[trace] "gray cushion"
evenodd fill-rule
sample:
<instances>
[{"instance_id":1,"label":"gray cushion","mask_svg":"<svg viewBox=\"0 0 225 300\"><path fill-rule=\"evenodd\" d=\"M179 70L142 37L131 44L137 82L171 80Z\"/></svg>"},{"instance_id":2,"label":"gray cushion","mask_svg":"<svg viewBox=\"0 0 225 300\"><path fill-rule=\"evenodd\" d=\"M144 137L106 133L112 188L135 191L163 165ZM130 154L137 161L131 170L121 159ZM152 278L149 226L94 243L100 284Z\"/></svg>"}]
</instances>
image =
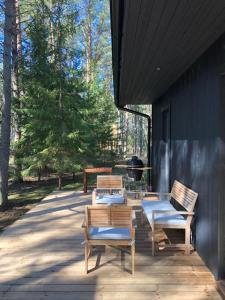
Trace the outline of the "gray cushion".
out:
<instances>
[{"instance_id":1,"label":"gray cushion","mask_svg":"<svg viewBox=\"0 0 225 300\"><path fill-rule=\"evenodd\" d=\"M142 206L144 210L144 212L150 224L152 224L152 211L155 210L163 210L176 211L176 210L169 201L164 200L160 201L151 201L143 200L142 202ZM186 220L183 215L172 215L160 214L156 214L154 217L154 223L156 224L169 225L185 225L186 221Z\"/></svg>"},{"instance_id":2,"label":"gray cushion","mask_svg":"<svg viewBox=\"0 0 225 300\"><path fill-rule=\"evenodd\" d=\"M123 204L124 202L124 197L122 195L116 194L111 195L105 194L107 195L101 195L96 197L96 204L109 204L107 205L116 204Z\"/></svg>"},{"instance_id":3,"label":"gray cushion","mask_svg":"<svg viewBox=\"0 0 225 300\"><path fill-rule=\"evenodd\" d=\"M131 235L130 230L129 228L122 228L104 227L90 227L89 230L89 238L94 239L103 239L122 240L126 239L127 240L131 239Z\"/></svg>"}]
</instances>

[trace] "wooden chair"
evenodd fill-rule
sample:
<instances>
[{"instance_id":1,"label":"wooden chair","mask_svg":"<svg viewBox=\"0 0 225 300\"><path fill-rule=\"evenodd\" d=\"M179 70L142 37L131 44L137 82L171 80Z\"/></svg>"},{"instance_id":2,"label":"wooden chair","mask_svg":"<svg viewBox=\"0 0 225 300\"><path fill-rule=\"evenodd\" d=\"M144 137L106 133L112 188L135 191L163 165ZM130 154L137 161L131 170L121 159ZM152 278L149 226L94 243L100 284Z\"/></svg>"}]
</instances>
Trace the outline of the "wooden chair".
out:
<instances>
[{"instance_id":1,"label":"wooden chair","mask_svg":"<svg viewBox=\"0 0 225 300\"><path fill-rule=\"evenodd\" d=\"M85 218L84 223L82 226L84 231L85 257L85 273L88 274L88 259L91 252L92 245L93 246L103 245L108 246L113 246L117 247L122 246L127 246L131 247L131 253L132 275L134 272L134 266L135 244L135 228L134 224L135 218L132 208L127 206L104 206L97 205L95 206L85 206Z\"/></svg>"},{"instance_id":2,"label":"wooden chair","mask_svg":"<svg viewBox=\"0 0 225 300\"><path fill-rule=\"evenodd\" d=\"M155 201L142 200L142 204L143 212L147 218L149 222L152 229L152 254L154 257L155 239L155 230L159 228L166 228L185 229L185 244L175 244L172 246L181 247L185 247L185 253L190 255L191 245L191 223L195 212L193 212L198 195L198 194L181 183L175 180L172 188L171 193L163 193L163 194L151 192L144 193L150 195L158 195L159 197L163 196L163 200ZM183 210L177 209L178 206L184 208ZM166 196L169 200L165 200Z\"/></svg>"},{"instance_id":3,"label":"wooden chair","mask_svg":"<svg viewBox=\"0 0 225 300\"><path fill-rule=\"evenodd\" d=\"M127 204L127 195L126 190L123 186L123 181L122 176L114 175L100 175L102 176L97 176L97 188L93 190L92 197L92 203L93 205L98 204L105 204L109 205L116 204L116 205L121 204Z\"/></svg>"}]
</instances>

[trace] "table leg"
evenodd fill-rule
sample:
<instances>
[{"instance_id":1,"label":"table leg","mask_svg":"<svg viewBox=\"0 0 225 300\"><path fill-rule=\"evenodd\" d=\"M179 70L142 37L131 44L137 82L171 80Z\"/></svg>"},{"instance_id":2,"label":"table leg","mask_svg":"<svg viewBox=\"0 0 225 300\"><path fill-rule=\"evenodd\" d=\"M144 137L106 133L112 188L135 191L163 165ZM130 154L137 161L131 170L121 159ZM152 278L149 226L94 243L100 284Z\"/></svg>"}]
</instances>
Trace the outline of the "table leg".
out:
<instances>
[{"instance_id":1,"label":"table leg","mask_svg":"<svg viewBox=\"0 0 225 300\"><path fill-rule=\"evenodd\" d=\"M84 172L83 177L83 189L84 193L87 193L87 174L88 173Z\"/></svg>"}]
</instances>

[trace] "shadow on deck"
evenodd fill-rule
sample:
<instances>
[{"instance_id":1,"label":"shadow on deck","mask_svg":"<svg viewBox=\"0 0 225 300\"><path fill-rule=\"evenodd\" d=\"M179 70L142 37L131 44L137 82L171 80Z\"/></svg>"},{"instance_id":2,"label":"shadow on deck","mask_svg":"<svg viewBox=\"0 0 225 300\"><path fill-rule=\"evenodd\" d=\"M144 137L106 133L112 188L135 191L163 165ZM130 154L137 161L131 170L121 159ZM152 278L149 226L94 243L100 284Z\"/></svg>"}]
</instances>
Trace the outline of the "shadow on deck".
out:
<instances>
[{"instance_id":1,"label":"shadow on deck","mask_svg":"<svg viewBox=\"0 0 225 300\"><path fill-rule=\"evenodd\" d=\"M58 299L96 300L101 299L127 299L131 300L138 299L166 299L192 299L197 300L212 299L221 299L216 289L216 281L195 251L189 256L184 255L182 251L164 250L164 243L168 243L168 239L183 239L182 232L158 232L157 238L161 241L160 249L155 257L151 257L150 227L146 224L140 227L140 221L136 233L135 275L130 275L130 255L126 251L110 248L99 248L94 250L89 262L90 273L84 276L84 261L82 241L83 237L81 227L84 214L84 205L91 203L90 194L85 195L81 192L54 192L2 233L0 237L0 299L21 299L25 300ZM128 200L133 203L138 207L138 200ZM136 216L139 220L140 210Z\"/></svg>"}]
</instances>

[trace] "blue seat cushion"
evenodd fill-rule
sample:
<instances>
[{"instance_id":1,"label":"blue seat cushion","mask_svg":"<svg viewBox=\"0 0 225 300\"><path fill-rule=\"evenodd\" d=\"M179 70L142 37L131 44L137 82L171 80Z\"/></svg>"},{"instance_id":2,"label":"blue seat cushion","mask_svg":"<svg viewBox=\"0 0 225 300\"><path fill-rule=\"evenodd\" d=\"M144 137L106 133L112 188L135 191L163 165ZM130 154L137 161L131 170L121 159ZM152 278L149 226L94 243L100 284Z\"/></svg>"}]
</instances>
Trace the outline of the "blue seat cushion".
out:
<instances>
[{"instance_id":1,"label":"blue seat cushion","mask_svg":"<svg viewBox=\"0 0 225 300\"><path fill-rule=\"evenodd\" d=\"M89 230L88 234L90 239L100 239L119 240L130 240L131 238L131 233L129 228L124 228L106 227L90 227Z\"/></svg>"},{"instance_id":2,"label":"blue seat cushion","mask_svg":"<svg viewBox=\"0 0 225 300\"><path fill-rule=\"evenodd\" d=\"M101 195L96 197L96 204L109 204L107 205L116 204L123 204L124 202L124 197L122 195L118 194L113 194L111 195L107 194L105 195Z\"/></svg>"},{"instance_id":3,"label":"blue seat cushion","mask_svg":"<svg viewBox=\"0 0 225 300\"><path fill-rule=\"evenodd\" d=\"M143 200L142 202L142 206L145 214L150 224L152 224L152 211L155 210L162 210L177 211L170 202L165 200L157 201L151 201ZM172 215L160 214L156 214L154 217L154 224L169 225L177 225L181 226L186 224L186 220L183 215Z\"/></svg>"}]
</instances>

